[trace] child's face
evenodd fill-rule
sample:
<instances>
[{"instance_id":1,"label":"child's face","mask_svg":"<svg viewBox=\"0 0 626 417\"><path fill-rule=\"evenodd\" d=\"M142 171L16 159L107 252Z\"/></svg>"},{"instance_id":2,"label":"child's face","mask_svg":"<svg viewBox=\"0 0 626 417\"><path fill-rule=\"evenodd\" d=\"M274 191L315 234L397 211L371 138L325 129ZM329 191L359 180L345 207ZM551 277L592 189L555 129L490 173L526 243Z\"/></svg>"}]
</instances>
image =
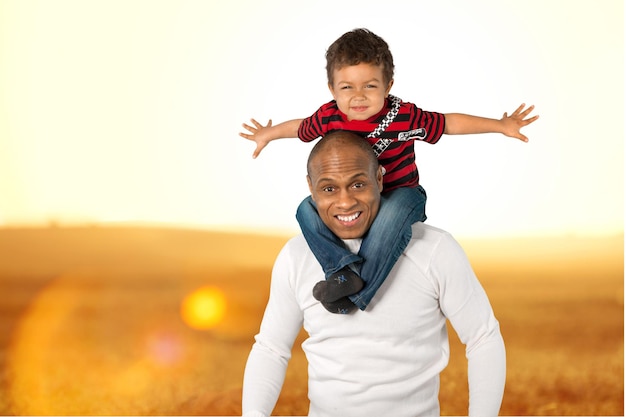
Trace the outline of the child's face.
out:
<instances>
[{"instance_id":1,"label":"child's face","mask_svg":"<svg viewBox=\"0 0 626 417\"><path fill-rule=\"evenodd\" d=\"M333 75L333 84L329 83L329 88L333 96L336 101L340 111L347 115L348 120L365 120L381 111L384 105L385 99L388 95L394 80L385 83L383 75L382 66L365 63L361 63L356 65L347 66L334 70Z\"/></svg>"}]
</instances>

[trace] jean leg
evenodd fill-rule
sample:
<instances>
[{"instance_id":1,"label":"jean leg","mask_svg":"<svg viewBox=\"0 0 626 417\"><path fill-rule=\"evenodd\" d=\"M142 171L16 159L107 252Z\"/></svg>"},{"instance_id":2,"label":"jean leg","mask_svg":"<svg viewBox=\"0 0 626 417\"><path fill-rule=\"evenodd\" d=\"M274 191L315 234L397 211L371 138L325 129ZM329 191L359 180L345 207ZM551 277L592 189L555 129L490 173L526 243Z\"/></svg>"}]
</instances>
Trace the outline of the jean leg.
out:
<instances>
[{"instance_id":1,"label":"jean leg","mask_svg":"<svg viewBox=\"0 0 626 417\"><path fill-rule=\"evenodd\" d=\"M411 225L416 222L426 220L425 210L426 194L422 186L414 188L404 187L392 191L382 197L379 211L374 221L362 243L359 253L364 260L360 269L361 278L366 282L362 291L349 297L361 310L365 309L382 284L411 239L412 234Z\"/></svg>"},{"instance_id":2,"label":"jean leg","mask_svg":"<svg viewBox=\"0 0 626 417\"><path fill-rule=\"evenodd\" d=\"M301 202L296 212L296 216L306 241L311 250L322 267L326 278L343 268L351 264L356 264L362 262L362 257L349 251L344 244L322 221L318 213L312 198L310 196Z\"/></svg>"}]
</instances>

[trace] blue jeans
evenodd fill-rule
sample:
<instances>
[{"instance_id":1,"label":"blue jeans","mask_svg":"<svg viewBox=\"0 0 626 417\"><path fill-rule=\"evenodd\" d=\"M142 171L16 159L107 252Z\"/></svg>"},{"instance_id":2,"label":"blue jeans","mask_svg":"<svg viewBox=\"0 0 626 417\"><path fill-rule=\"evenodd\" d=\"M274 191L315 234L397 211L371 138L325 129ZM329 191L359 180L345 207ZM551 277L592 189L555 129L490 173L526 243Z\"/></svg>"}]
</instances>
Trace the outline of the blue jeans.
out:
<instances>
[{"instance_id":1,"label":"blue jeans","mask_svg":"<svg viewBox=\"0 0 626 417\"><path fill-rule=\"evenodd\" d=\"M319 216L314 203L310 196L299 205L296 216L306 241L323 269L327 278L348 265L360 275L365 284L361 291L349 297L361 310L365 309L382 284L411 239L411 225L416 222L426 220L425 210L426 194L422 186L413 188L405 187L396 189L382 195L379 211L368 232L364 237L358 254L354 254L347 249L341 240L328 229Z\"/></svg>"}]
</instances>

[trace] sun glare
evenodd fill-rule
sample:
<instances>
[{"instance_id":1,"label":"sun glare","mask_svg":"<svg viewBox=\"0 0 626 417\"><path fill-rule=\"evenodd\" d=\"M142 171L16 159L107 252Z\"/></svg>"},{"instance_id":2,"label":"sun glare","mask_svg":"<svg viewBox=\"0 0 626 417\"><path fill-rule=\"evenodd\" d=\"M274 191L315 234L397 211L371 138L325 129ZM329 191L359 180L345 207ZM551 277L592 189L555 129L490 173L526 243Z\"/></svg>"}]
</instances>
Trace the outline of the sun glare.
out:
<instances>
[{"instance_id":1,"label":"sun glare","mask_svg":"<svg viewBox=\"0 0 626 417\"><path fill-rule=\"evenodd\" d=\"M226 309L226 299L222 291L215 287L211 286L205 286L196 290L187 296L183 301L181 307L181 315L185 323L194 329L205 330L212 328L221 322L225 315Z\"/></svg>"}]
</instances>

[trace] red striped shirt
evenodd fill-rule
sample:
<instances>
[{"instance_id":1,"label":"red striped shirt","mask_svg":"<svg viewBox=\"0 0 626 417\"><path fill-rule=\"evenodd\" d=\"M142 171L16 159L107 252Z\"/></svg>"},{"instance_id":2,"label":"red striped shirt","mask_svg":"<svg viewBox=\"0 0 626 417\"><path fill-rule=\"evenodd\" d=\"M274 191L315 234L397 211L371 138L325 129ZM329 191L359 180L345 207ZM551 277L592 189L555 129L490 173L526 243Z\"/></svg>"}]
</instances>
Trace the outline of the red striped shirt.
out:
<instances>
[{"instance_id":1,"label":"red striped shirt","mask_svg":"<svg viewBox=\"0 0 626 417\"><path fill-rule=\"evenodd\" d=\"M437 142L444 133L445 123L445 116L440 113L424 111L412 103L402 102L397 116L394 120L379 137L393 141L379 157L380 164L385 168L384 183L385 192L401 187L416 187L419 183L419 173L415 162L414 141L418 140L433 144ZM380 138L365 138L370 133L376 129L390 109L390 100L387 99L383 108L379 113L364 121L348 121L345 115L338 108L334 100L321 106L315 114L303 120L299 128L298 135L303 142L310 142L335 130L346 130L357 134L365 139L373 146Z\"/></svg>"}]
</instances>

